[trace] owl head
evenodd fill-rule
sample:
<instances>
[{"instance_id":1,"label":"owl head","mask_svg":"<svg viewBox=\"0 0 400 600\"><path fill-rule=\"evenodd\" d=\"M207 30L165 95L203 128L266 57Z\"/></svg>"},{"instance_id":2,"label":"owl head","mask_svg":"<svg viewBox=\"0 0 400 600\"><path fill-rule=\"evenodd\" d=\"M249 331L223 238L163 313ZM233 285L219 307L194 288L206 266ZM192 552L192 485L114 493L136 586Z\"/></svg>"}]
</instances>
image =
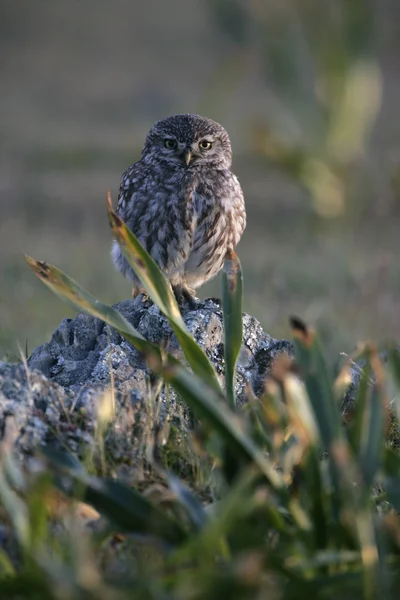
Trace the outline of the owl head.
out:
<instances>
[{"instance_id":1,"label":"owl head","mask_svg":"<svg viewBox=\"0 0 400 600\"><path fill-rule=\"evenodd\" d=\"M183 114L168 117L155 123L147 135L142 154L142 160L146 162L160 161L159 162L184 169L196 169L205 166L221 169L229 169L232 161L232 153L229 137L225 129L218 123L210 119L192 114Z\"/></svg>"}]
</instances>

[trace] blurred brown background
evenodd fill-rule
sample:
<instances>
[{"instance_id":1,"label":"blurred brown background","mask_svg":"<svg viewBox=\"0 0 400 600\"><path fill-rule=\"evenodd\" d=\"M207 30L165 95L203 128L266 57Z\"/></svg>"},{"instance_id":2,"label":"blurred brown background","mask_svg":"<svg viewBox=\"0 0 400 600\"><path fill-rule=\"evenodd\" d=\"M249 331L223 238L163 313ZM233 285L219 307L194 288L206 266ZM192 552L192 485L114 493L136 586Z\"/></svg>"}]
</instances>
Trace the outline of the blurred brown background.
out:
<instances>
[{"instance_id":1,"label":"blurred brown background","mask_svg":"<svg viewBox=\"0 0 400 600\"><path fill-rule=\"evenodd\" d=\"M18 357L18 344L29 351L49 337L62 318L73 313L37 281L24 263L22 252L56 264L105 302L114 303L130 295L130 284L114 271L109 254L111 238L106 219L105 196L109 187L116 202L121 172L139 156L145 134L153 121L173 113L197 112L220 121L230 133L234 151L234 169L245 191L249 224L238 250L245 276L245 310L256 316L273 336L288 336L287 315L295 314L318 326L330 354L351 350L360 338L400 338L399 196L400 192L400 80L398 35L400 7L395 1L261 0L114 0L53 1L45 0L0 1L0 357ZM201 295L219 295L220 279L201 289Z\"/></svg>"}]
</instances>

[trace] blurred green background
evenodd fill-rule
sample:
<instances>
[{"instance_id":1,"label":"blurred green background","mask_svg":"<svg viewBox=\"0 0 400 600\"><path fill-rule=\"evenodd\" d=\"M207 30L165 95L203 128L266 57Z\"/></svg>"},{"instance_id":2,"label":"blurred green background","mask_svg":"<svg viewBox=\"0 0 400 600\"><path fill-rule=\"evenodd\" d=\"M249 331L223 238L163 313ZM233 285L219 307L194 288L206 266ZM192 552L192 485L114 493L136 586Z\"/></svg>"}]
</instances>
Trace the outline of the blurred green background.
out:
<instances>
[{"instance_id":1,"label":"blurred green background","mask_svg":"<svg viewBox=\"0 0 400 600\"><path fill-rule=\"evenodd\" d=\"M138 159L146 132L155 120L174 113L196 112L220 121L231 135L234 153L234 172L239 176L247 201L248 227L238 249L245 275L245 310L258 318L268 332L277 337L288 335L287 316L293 313L318 326L329 353L350 352L359 339L400 339L399 197L400 193L400 104L399 35L400 3L394 1L338 0L187 0L105 1L2 0L0 10L0 357L17 358L19 345L29 351L47 339L63 317L72 315L27 269L21 253L56 264L103 301L113 303L130 296L130 284L114 271L109 254L111 239L106 218L105 199L109 187L116 202L120 176L127 166ZM200 296L219 295L220 278L200 290Z\"/></svg>"}]
</instances>

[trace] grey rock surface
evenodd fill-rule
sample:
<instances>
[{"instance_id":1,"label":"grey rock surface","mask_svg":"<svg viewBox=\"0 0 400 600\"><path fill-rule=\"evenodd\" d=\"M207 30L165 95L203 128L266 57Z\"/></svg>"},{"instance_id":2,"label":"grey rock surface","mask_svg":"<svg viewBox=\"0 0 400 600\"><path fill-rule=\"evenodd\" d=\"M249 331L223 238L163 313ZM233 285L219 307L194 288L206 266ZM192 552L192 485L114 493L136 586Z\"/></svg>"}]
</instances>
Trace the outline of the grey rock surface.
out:
<instances>
[{"instance_id":1,"label":"grey rock surface","mask_svg":"<svg viewBox=\"0 0 400 600\"><path fill-rule=\"evenodd\" d=\"M148 374L145 362L139 352L123 339L121 335L94 317L81 314L73 319L64 319L53 335L49 343L44 344L35 349L28 361L29 368L37 369L53 381L64 387L76 391L89 385L109 385L112 372L116 388L124 392L133 391L141 396L146 393L148 382ZM243 346L238 365L236 389L239 400L244 400L245 383L249 382L255 390L259 390L261 383L277 354L283 351L292 352L291 342L276 340L264 332L260 324L256 319L245 314L243 318ZM197 304L194 308L183 310L183 319L194 338L203 348L223 381L223 330L222 311L216 300L208 299ZM170 351L183 359L178 343L166 319L155 305L149 301L141 302L126 300L114 306L146 339L160 345L167 346Z\"/></svg>"},{"instance_id":2,"label":"grey rock surface","mask_svg":"<svg viewBox=\"0 0 400 600\"><path fill-rule=\"evenodd\" d=\"M340 407L341 414L347 418L351 418L356 408L357 402L357 396L360 385L365 379L367 377L368 386L373 387L376 385L376 379L374 373L371 373L366 369L367 365L367 361L364 357L355 362L350 360L350 371L351 381L347 389ZM388 365L389 357L389 349L384 347L378 352L379 359L385 367ZM400 346L394 347L390 345L390 350L391 352L395 351L400 357ZM393 404L394 400L392 399L389 409L394 412ZM400 435L396 437L400 440Z\"/></svg>"},{"instance_id":3,"label":"grey rock surface","mask_svg":"<svg viewBox=\"0 0 400 600\"><path fill-rule=\"evenodd\" d=\"M81 455L96 446L96 436L101 418L100 407L106 407L110 399L110 383L114 383L115 396L112 401L115 407L114 418L107 425L105 439L108 455L114 463L134 464L143 436L144 425L159 426L168 420L183 436L192 426L192 414L171 389L163 389L157 400L151 400L150 392L154 379L140 353L117 332L98 319L80 313L75 319L64 319L49 341L35 349L25 365L0 363L0 427L4 427L7 416L13 416L17 430L16 451L21 455L30 455L39 445L53 443ZM290 341L276 340L265 333L257 320L245 314L243 318L243 345L237 368L236 391L239 402L246 401L246 387L249 383L257 395L262 390L263 382L276 356L283 352L291 355L293 350ZM182 316L189 330L211 360L222 383L224 379L223 338L222 310L217 300L208 299L182 311ZM151 301L126 300L115 306L146 339L165 346L179 358L183 355L166 319Z\"/></svg>"}]
</instances>

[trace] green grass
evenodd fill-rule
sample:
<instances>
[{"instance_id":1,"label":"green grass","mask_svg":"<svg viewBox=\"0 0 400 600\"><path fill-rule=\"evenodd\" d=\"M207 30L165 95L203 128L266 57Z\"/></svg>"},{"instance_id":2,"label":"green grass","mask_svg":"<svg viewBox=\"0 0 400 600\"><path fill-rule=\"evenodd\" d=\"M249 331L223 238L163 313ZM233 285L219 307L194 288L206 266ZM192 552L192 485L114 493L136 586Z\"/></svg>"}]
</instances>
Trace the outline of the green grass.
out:
<instances>
[{"instance_id":1,"label":"green grass","mask_svg":"<svg viewBox=\"0 0 400 600\"><path fill-rule=\"evenodd\" d=\"M75 457L48 449L42 451L42 470L36 473L22 472L19 464L3 451L0 472L1 521L7 532L7 543L0 553L0 591L8 598L87 598L218 598L224 594L232 598L367 598L396 598L400 574L400 460L394 440L387 439L388 430L398 435L397 419L400 414L400 356L397 348L389 348L385 367L374 345L368 343L360 350L366 377L374 376L374 385L360 384L352 416L344 421L339 410L346 387L339 383L348 379L349 365L345 360L336 382L322 352L322 346L314 330L295 317L291 323L296 350L296 364L285 357L278 358L266 382L264 395L237 409L230 385L225 397L203 352L187 334L167 281L134 237L110 210L110 224L134 270L175 330L191 370L140 336L119 313L94 298L72 279L51 265L26 258L31 269L58 296L77 309L104 319L143 352L152 371L173 387L201 423L202 433L188 451L171 428L167 446L158 450L159 438L146 431L147 479L129 487L116 480L88 473ZM226 354L225 376L231 378L238 339L237 324L241 322L241 267L234 254L226 261L223 288L225 341L232 351ZM94 523L98 514L103 518L93 528L85 528L82 512ZM107 450L99 443L103 459ZM98 512L88 514L87 506Z\"/></svg>"}]
</instances>

